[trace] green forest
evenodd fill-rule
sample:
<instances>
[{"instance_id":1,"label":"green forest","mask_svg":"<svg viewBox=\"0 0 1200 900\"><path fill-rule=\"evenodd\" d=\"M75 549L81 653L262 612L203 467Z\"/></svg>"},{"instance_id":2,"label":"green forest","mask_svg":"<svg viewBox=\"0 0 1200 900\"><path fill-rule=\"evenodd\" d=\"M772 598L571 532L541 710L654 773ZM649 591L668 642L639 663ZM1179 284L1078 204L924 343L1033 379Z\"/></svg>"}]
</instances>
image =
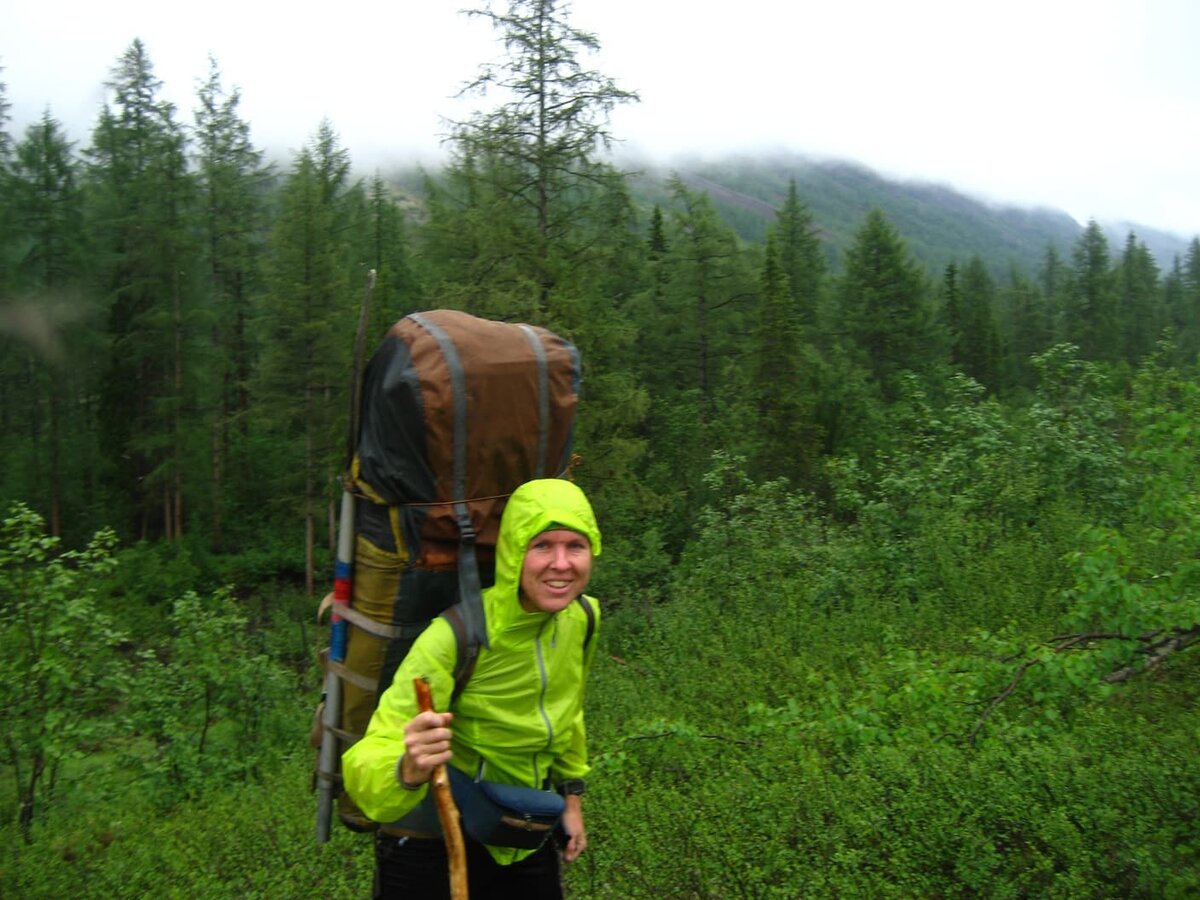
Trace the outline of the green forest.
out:
<instances>
[{"instance_id":1,"label":"green forest","mask_svg":"<svg viewBox=\"0 0 1200 900\"><path fill-rule=\"evenodd\" d=\"M1133 234L1113 243L1096 221L1003 266L985 246L948 260L936 228L909 234L875 205L837 222L821 221L792 172L776 171L762 228L737 221L702 182L670 174L655 182L614 162L609 113L640 98L587 63L600 38L574 28L561 0L518 0L483 11L508 53L470 78L482 110L450 127L445 164L416 178L358 172L332 121L322 121L287 164L269 164L215 58L189 112L164 101L148 47L135 38L114 62L92 133L70 136L52 114L13 135L7 85L0 92L0 897L367 897L371 881L371 839L338 827L328 844L315 841L314 754L309 739L328 631L316 608L331 583L359 313L373 271L369 342L409 312L443 308L546 327L575 343L583 361L574 476L594 502L606 544L591 586L605 613L587 700L592 775L585 803L591 849L566 872L568 896L583 898L952 897L1179 897L1200 895L1200 651L1200 448L1200 238L1168 262Z\"/></svg>"}]
</instances>

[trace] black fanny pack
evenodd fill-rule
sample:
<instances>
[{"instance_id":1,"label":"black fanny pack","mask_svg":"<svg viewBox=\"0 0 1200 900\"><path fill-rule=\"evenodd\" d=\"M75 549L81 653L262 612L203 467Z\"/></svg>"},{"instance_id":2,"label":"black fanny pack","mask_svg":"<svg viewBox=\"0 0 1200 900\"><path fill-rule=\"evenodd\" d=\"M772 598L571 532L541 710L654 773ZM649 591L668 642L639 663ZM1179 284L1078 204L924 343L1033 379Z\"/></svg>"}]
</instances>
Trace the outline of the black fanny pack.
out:
<instances>
[{"instance_id":1,"label":"black fanny pack","mask_svg":"<svg viewBox=\"0 0 1200 900\"><path fill-rule=\"evenodd\" d=\"M565 806L563 798L557 792L504 784L472 778L451 765L447 765L453 797L458 808L463 829L470 839L494 846L528 849L538 849L560 822ZM394 824L415 831L442 835L434 798L431 791L415 810Z\"/></svg>"}]
</instances>

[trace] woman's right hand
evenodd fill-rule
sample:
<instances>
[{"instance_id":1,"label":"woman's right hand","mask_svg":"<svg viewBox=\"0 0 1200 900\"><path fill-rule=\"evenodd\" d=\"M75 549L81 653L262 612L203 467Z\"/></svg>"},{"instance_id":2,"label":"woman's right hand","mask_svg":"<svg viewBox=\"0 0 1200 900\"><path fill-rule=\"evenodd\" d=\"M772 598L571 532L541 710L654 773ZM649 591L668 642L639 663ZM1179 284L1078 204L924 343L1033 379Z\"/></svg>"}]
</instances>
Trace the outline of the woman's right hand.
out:
<instances>
[{"instance_id":1,"label":"woman's right hand","mask_svg":"<svg viewBox=\"0 0 1200 900\"><path fill-rule=\"evenodd\" d=\"M449 727L453 717L452 713L421 712L407 723L404 733L405 754L401 762L401 776L405 785L415 787L427 783L431 778L435 768L449 761L452 755L451 750L452 731Z\"/></svg>"}]
</instances>

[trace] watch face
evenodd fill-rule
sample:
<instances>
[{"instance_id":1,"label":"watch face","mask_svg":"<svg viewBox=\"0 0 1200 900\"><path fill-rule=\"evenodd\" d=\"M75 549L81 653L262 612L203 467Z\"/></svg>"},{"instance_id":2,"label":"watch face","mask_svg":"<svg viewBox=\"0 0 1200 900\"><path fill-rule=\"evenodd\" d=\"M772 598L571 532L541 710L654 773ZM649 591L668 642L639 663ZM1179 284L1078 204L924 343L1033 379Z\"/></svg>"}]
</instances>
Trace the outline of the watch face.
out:
<instances>
[{"instance_id":1,"label":"watch face","mask_svg":"<svg viewBox=\"0 0 1200 900\"><path fill-rule=\"evenodd\" d=\"M562 782L559 787L562 794L567 795L581 795L585 792L586 782L580 779L573 779Z\"/></svg>"}]
</instances>

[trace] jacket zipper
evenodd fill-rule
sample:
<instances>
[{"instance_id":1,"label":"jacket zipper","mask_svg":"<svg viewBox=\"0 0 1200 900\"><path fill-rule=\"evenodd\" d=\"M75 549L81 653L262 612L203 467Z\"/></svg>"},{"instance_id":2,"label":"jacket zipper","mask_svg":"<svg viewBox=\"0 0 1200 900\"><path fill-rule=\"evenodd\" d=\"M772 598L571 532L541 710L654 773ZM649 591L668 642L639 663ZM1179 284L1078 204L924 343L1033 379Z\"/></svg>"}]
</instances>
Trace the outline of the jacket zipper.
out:
<instances>
[{"instance_id":1,"label":"jacket zipper","mask_svg":"<svg viewBox=\"0 0 1200 900\"><path fill-rule=\"evenodd\" d=\"M540 680L540 689L538 699L538 710L546 727L547 735L546 750L553 746L554 734L554 728L545 706L545 700L548 687L548 675L542 641L546 628L554 618L550 616L540 627L535 641L537 662ZM537 759L537 754L534 755L534 763L535 785L540 785L543 781Z\"/></svg>"}]
</instances>

